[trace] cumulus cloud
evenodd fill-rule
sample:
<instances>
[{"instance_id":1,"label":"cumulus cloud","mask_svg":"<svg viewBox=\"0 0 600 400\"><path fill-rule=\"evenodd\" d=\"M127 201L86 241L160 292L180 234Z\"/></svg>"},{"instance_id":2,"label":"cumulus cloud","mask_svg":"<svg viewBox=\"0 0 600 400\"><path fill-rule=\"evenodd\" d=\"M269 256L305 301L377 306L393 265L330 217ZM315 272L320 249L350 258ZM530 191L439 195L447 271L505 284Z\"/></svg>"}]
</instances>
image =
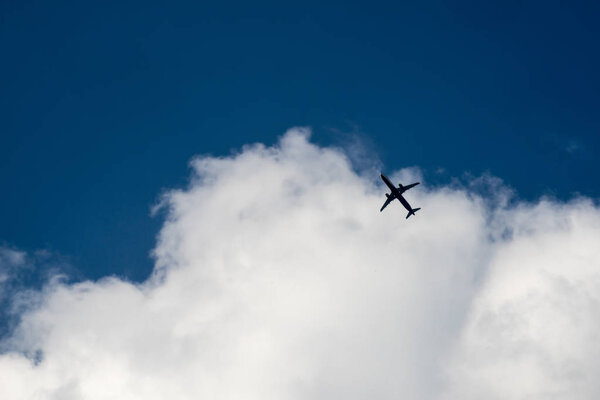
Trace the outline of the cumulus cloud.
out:
<instances>
[{"instance_id":1,"label":"cumulus cloud","mask_svg":"<svg viewBox=\"0 0 600 400\"><path fill-rule=\"evenodd\" d=\"M160 202L166 216L154 252L156 267L150 279L138 285L112 277L73 284L55 281L36 294L38 301L21 315L21 323L3 343L0 358L0 399L332 399L398 399L497 399L597 398L599 312L600 210L590 201L515 203L502 200L511 194L497 181L487 178L487 193L466 186L430 187L424 185L407 193L410 202L424 211L408 220L399 204L379 213L385 189L377 179L355 171L343 150L311 145L307 129L292 129L274 146L252 145L229 157L198 157L191 162L193 173L188 188L168 192ZM418 177L418 169L404 169L391 176L406 183Z\"/></svg>"}]
</instances>

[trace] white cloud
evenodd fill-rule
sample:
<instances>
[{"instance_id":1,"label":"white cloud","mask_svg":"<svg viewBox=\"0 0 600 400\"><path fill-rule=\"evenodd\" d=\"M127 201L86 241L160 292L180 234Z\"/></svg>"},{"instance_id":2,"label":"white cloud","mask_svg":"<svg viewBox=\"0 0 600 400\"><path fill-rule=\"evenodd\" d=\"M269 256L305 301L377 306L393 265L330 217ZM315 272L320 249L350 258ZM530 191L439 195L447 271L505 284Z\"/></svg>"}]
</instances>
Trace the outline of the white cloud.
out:
<instances>
[{"instance_id":1,"label":"white cloud","mask_svg":"<svg viewBox=\"0 0 600 400\"><path fill-rule=\"evenodd\" d=\"M462 333L450 374L453 388L459 395L448 397L467 399L489 398L508 399L552 398L569 399L596 399L600 394L600 386L597 377L600 372L600 343L597 336L600 331L600 217L599 209L588 201L578 200L565 205L543 201L535 205L521 206L502 215L502 221L512 233L511 239L497 245L489 266L489 273L472 305L470 314Z\"/></svg>"},{"instance_id":2,"label":"white cloud","mask_svg":"<svg viewBox=\"0 0 600 400\"><path fill-rule=\"evenodd\" d=\"M188 189L171 191L162 202L168 213L155 249L156 267L152 277L139 286L113 278L70 285L56 281L41 292L39 306L22 315L22 324L2 346L10 350L0 356L0 399L321 399L342 398L346 399L595 398L597 394L599 312L600 210L585 199L564 204L545 201L508 207L508 202L490 201L470 189L454 187L428 188L425 184L407 193L408 200L423 211L407 220L399 203L379 213L385 187L376 179L356 174L343 152L310 144L307 130L293 129L274 147L253 144L232 157L193 159L194 174ZM404 182L421 179L414 168L392 174ZM497 183L496 195L503 199L507 192Z\"/></svg>"}]
</instances>

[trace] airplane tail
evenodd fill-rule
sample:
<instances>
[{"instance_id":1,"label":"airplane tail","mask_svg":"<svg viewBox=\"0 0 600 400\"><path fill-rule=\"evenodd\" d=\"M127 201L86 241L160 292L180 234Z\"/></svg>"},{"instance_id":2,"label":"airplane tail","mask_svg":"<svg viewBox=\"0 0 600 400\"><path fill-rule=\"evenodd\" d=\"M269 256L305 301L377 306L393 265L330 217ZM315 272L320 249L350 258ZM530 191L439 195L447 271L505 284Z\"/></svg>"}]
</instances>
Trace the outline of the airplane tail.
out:
<instances>
[{"instance_id":1,"label":"airplane tail","mask_svg":"<svg viewBox=\"0 0 600 400\"><path fill-rule=\"evenodd\" d=\"M410 210L406 217L407 220L411 215L415 215L416 211L420 210L422 208L414 208L414 210L413 208L411 212Z\"/></svg>"}]
</instances>

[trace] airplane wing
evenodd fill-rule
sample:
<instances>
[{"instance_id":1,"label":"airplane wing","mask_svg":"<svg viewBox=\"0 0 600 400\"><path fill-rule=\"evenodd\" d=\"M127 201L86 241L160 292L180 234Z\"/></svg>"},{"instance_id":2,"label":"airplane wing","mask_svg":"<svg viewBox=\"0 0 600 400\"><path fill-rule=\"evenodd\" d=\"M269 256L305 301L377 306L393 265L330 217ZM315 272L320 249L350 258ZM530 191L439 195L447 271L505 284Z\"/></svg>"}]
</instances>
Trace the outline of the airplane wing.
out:
<instances>
[{"instance_id":1,"label":"airplane wing","mask_svg":"<svg viewBox=\"0 0 600 400\"><path fill-rule=\"evenodd\" d=\"M404 191L405 191L421 183L419 182L415 182L417 183L413 183L408 185L403 186Z\"/></svg>"},{"instance_id":2,"label":"airplane wing","mask_svg":"<svg viewBox=\"0 0 600 400\"><path fill-rule=\"evenodd\" d=\"M391 202L395 199L395 196L393 195L389 195L386 200L382 207L381 206L380 212Z\"/></svg>"}]
</instances>

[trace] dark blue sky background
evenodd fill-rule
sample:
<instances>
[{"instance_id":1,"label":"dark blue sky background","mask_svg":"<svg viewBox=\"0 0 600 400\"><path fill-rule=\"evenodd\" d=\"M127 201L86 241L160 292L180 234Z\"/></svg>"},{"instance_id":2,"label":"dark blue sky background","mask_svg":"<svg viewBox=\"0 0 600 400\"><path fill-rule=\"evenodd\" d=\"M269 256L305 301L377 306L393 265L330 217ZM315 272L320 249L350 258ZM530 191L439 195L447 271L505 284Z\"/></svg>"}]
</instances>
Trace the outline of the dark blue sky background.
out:
<instances>
[{"instance_id":1,"label":"dark blue sky background","mask_svg":"<svg viewBox=\"0 0 600 400\"><path fill-rule=\"evenodd\" d=\"M148 256L162 220L149 217L149 209L163 189L185 185L188 174L187 162L194 153L226 154L248 142L273 143L287 128L297 125L314 127L314 141L328 145L341 140L336 131L358 131L370 143L388 171L415 164L423 168L429 182L444 182L465 172L500 176L526 200L549 194L565 200L577 193L599 198L600 99L599 2L516 1L372 2L213 2L81 2L5 0L0 3L0 183L0 242L30 251L43 248L63 254L90 279L113 273L136 280L145 278L153 265ZM443 167L447 174L434 173Z\"/></svg>"}]
</instances>

